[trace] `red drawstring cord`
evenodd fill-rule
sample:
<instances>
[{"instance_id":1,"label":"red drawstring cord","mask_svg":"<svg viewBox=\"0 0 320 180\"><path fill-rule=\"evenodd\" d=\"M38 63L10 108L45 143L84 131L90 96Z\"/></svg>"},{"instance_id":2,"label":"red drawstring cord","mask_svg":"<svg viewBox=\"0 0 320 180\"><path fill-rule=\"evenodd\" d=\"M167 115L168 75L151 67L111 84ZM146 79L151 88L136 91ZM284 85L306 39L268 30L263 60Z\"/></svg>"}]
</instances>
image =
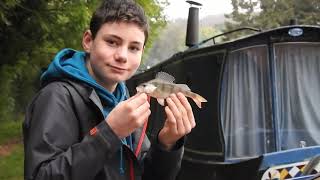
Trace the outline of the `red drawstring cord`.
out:
<instances>
[{"instance_id":1,"label":"red drawstring cord","mask_svg":"<svg viewBox=\"0 0 320 180\"><path fill-rule=\"evenodd\" d=\"M145 134L147 127L148 122L147 120L144 124L144 125L141 136L140 136L137 147L135 151L135 156L137 157L140 151L141 151L141 147L146 133Z\"/></svg>"},{"instance_id":2,"label":"red drawstring cord","mask_svg":"<svg viewBox=\"0 0 320 180\"><path fill-rule=\"evenodd\" d=\"M140 153L143 140L144 140L146 132L148 121L148 119L147 119L144 124L142 132L138 142L138 144L134 154L137 158L139 153ZM135 180L134 169L132 157L131 159L129 156L130 175L130 180ZM150 96L148 96L147 99L150 104Z\"/></svg>"},{"instance_id":3,"label":"red drawstring cord","mask_svg":"<svg viewBox=\"0 0 320 180\"><path fill-rule=\"evenodd\" d=\"M130 176L130 180L135 180L134 170L133 161L131 157L127 158L129 159L129 164L130 172L129 170L130 174L129 173Z\"/></svg>"}]
</instances>

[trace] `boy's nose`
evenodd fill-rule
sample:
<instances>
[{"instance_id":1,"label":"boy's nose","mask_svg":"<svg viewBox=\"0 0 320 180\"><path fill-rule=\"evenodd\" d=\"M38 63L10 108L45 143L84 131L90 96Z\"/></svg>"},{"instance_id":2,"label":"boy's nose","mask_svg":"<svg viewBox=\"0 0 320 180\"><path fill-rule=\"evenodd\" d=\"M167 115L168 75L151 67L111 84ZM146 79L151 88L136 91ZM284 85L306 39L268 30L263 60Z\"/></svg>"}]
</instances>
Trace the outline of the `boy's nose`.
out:
<instances>
[{"instance_id":1,"label":"boy's nose","mask_svg":"<svg viewBox=\"0 0 320 180\"><path fill-rule=\"evenodd\" d=\"M126 62L127 60L127 48L121 47L119 47L116 52L115 55L115 59L119 61Z\"/></svg>"}]
</instances>

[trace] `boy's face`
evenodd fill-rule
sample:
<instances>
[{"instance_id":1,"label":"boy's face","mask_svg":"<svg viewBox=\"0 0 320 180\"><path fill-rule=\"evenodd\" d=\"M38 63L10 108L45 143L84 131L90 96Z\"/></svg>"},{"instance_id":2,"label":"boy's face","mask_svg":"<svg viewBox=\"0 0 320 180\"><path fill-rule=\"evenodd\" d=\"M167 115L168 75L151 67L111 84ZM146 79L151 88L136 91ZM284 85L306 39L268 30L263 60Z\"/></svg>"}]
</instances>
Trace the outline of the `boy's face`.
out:
<instances>
[{"instance_id":1,"label":"boy's face","mask_svg":"<svg viewBox=\"0 0 320 180\"><path fill-rule=\"evenodd\" d=\"M145 36L143 30L139 28L136 24L130 23L118 22L120 23L104 23L98 31L94 40L89 30L85 32L83 38L83 46L85 51L90 54L89 58L87 61L87 65L89 72L94 78L97 82L106 88L110 91L113 91L116 86L118 82L124 81L130 78L135 72L138 68L140 64L144 47Z\"/></svg>"}]
</instances>

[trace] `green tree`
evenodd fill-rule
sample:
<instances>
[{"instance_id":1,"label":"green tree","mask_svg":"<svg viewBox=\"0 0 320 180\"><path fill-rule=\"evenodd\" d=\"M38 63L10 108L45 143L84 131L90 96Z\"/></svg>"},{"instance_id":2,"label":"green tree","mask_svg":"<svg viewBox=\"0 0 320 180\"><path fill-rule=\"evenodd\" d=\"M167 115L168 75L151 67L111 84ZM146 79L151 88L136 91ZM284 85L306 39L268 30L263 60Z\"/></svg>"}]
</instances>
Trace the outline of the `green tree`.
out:
<instances>
[{"instance_id":1,"label":"green tree","mask_svg":"<svg viewBox=\"0 0 320 180\"><path fill-rule=\"evenodd\" d=\"M150 36L148 40L148 42L146 46L146 52L144 53L148 53L148 51L152 45L152 44L154 41L158 36L161 31L165 26L167 22L164 14L164 8L169 4L167 0L158 1L156 0L137 0L137 1L144 9L148 18L149 18L150 30ZM143 60L145 61L146 59L144 58Z\"/></svg>"},{"instance_id":2,"label":"green tree","mask_svg":"<svg viewBox=\"0 0 320 180\"><path fill-rule=\"evenodd\" d=\"M320 25L320 1L318 0L295 0L296 3L294 5L294 15L297 19L299 23L303 24Z\"/></svg>"},{"instance_id":3,"label":"green tree","mask_svg":"<svg viewBox=\"0 0 320 180\"><path fill-rule=\"evenodd\" d=\"M88 22L91 11L97 1L50 1L18 0L7 0L0 3L1 12L0 17L0 53L2 58L0 65L1 76L0 86L2 90L0 96L1 105L0 110L4 115L0 118L7 119L12 115L17 115L22 114L27 103L37 87L35 83L39 76L41 68L46 66L52 57L54 53L63 47L79 47L81 33Z\"/></svg>"},{"instance_id":4,"label":"green tree","mask_svg":"<svg viewBox=\"0 0 320 180\"><path fill-rule=\"evenodd\" d=\"M255 17L256 15L255 10L258 6L258 2L257 1L249 0L231 0L232 6L233 6L233 10L231 14L228 14L224 16L228 19L225 23L225 31L235 30L236 29L244 27L253 27L257 26L255 22ZM231 34L227 36L227 39L230 39L245 35L249 32L243 31L240 32Z\"/></svg>"}]
</instances>

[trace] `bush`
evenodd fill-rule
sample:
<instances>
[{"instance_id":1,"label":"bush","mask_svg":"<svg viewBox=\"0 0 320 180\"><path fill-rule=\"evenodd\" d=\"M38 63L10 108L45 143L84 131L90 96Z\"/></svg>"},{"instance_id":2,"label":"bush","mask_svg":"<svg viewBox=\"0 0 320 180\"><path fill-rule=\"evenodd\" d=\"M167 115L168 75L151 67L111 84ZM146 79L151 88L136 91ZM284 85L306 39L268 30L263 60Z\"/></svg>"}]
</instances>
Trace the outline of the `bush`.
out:
<instances>
[{"instance_id":1,"label":"bush","mask_svg":"<svg viewBox=\"0 0 320 180\"><path fill-rule=\"evenodd\" d=\"M15 100L13 96L12 90L14 79L14 72L13 68L7 65L4 65L0 70L0 121L1 121L13 118L10 116L13 114L15 106Z\"/></svg>"}]
</instances>

